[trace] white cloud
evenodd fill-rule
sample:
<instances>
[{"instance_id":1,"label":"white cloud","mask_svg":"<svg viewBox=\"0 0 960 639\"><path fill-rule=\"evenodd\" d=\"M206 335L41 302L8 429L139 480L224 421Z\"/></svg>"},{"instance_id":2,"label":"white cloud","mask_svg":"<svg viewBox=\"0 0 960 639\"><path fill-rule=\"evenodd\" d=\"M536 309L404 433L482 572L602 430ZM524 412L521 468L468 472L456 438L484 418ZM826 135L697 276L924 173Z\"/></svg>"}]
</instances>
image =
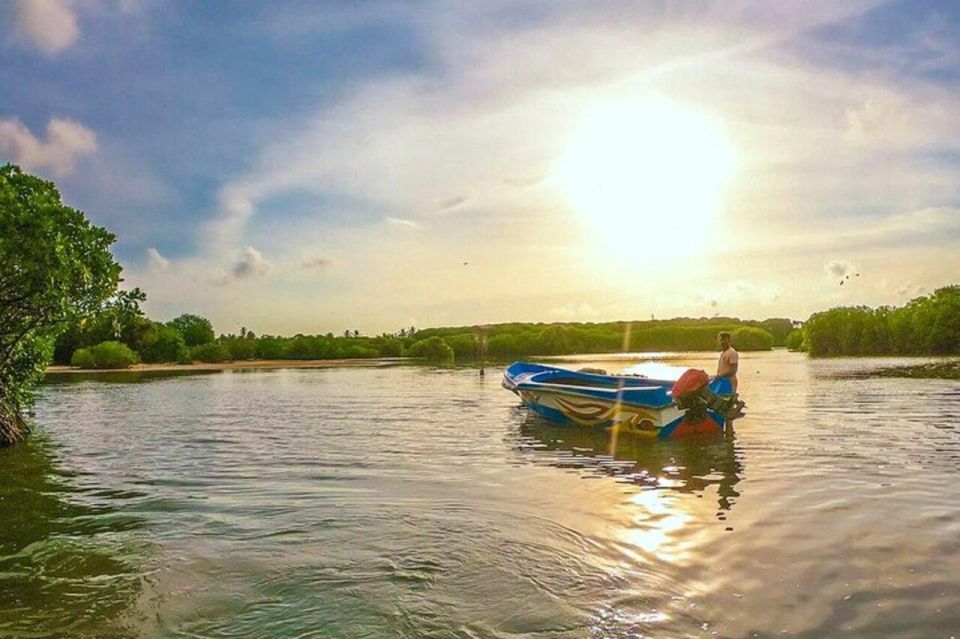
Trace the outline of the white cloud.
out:
<instances>
[{"instance_id":1,"label":"white cloud","mask_svg":"<svg viewBox=\"0 0 960 639\"><path fill-rule=\"evenodd\" d=\"M232 266L231 271L233 278L238 280L245 279L253 279L264 275L273 268L272 263L264 257L259 251L252 247L248 246L243 252L239 260Z\"/></svg>"},{"instance_id":2,"label":"white cloud","mask_svg":"<svg viewBox=\"0 0 960 639\"><path fill-rule=\"evenodd\" d=\"M0 120L0 153L11 155L14 162L29 170L49 169L60 176L70 172L79 158L94 153L98 147L95 133L78 122L66 119L52 118L47 125L46 140L38 139L21 121L14 119Z\"/></svg>"},{"instance_id":3,"label":"white cloud","mask_svg":"<svg viewBox=\"0 0 960 639\"><path fill-rule=\"evenodd\" d=\"M429 12L397 8L421 34L430 75L402 74L359 81L306 117L283 119L243 173L231 176L219 193L218 218L210 224L210 252L196 259L224 281L266 273L261 253L236 255L249 243L276 257L279 276L247 283L242 300L227 287L211 291L206 280L188 293L217 311L226 322L232 313L259 314L265 329L316 330L316 323L335 329L348 316L365 318L364 330L387 328L414 314L426 323L555 318L667 317L680 314L807 314L824 306L827 293L862 294L865 303L880 298L867 285L882 276L933 284L958 258L915 246L942 248L960 227L957 210L925 207L955 201L960 192L955 169L917 162L912 153L955 147L960 135L958 97L919 78L893 82L879 75L846 72L841 65L809 65L770 45L802 36L804 30L869 10L870 4L857 1L703 3L675 11L639 8L628 16L556 3L547 19L531 29L496 22L504 4L492 2L432 7ZM734 183L725 221L730 237L719 237L687 271L666 261L649 265L643 276L625 277L623 264L608 268L602 247L586 245L580 217L559 195L549 170L579 118L608 103L639 98L669 99L726 122L746 168ZM318 210L332 202L348 202L336 218L379 221L377 226L290 217L258 238L249 222L261 206L286 193L317 198ZM854 291L823 275L825 262L837 254L854 259L865 271ZM310 23L297 13L276 26L306 35L337 25ZM622 309L571 303L570 299L617 299ZM902 251L895 276L876 255ZM318 277L307 269L325 267L327 254L344 266ZM384 232L385 224L411 228L423 224L417 232ZM317 290L336 302L317 309ZM749 272L764 273L762 281L740 281ZM171 286L183 286L183 279L164 274ZM281 305L288 310L281 321L272 310Z\"/></svg>"},{"instance_id":4,"label":"white cloud","mask_svg":"<svg viewBox=\"0 0 960 639\"><path fill-rule=\"evenodd\" d=\"M389 216L385 218L385 221L392 225L405 227L412 228L420 228L420 224L415 221L403 218L391 217Z\"/></svg>"},{"instance_id":5,"label":"white cloud","mask_svg":"<svg viewBox=\"0 0 960 639\"><path fill-rule=\"evenodd\" d=\"M20 34L34 46L47 55L56 54L70 46L76 41L79 35L76 13L71 0L14 0L13 6L15 26Z\"/></svg>"},{"instance_id":6,"label":"white cloud","mask_svg":"<svg viewBox=\"0 0 960 639\"><path fill-rule=\"evenodd\" d=\"M148 248L147 251L148 264L151 270L158 271L162 271L167 270L170 266L170 261L154 248Z\"/></svg>"}]
</instances>

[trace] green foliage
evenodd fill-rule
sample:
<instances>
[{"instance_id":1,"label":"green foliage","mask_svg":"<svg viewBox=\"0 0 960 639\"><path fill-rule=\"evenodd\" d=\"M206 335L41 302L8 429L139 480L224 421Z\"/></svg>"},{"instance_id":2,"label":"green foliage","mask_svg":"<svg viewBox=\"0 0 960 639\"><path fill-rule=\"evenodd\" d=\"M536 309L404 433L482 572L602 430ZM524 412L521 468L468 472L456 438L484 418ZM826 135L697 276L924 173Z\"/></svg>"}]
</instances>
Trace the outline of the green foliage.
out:
<instances>
[{"instance_id":1,"label":"green foliage","mask_svg":"<svg viewBox=\"0 0 960 639\"><path fill-rule=\"evenodd\" d=\"M267 360L276 359L284 359L287 353L286 348L286 340L280 337L262 336L256 340L255 347L255 355L257 359L263 359Z\"/></svg>"},{"instance_id":2,"label":"green foliage","mask_svg":"<svg viewBox=\"0 0 960 639\"><path fill-rule=\"evenodd\" d=\"M70 363L73 366L86 369L91 369L96 368L92 354L89 348L80 348L73 352Z\"/></svg>"},{"instance_id":3,"label":"green foliage","mask_svg":"<svg viewBox=\"0 0 960 639\"><path fill-rule=\"evenodd\" d=\"M804 332L798 329L791 332L787 337L785 341L785 346L791 351L799 351L804 350Z\"/></svg>"},{"instance_id":4,"label":"green foliage","mask_svg":"<svg viewBox=\"0 0 960 639\"><path fill-rule=\"evenodd\" d=\"M251 360L256 358L257 350L257 344L256 340L252 338L230 336L232 337L220 338L219 343L226 347L229 353L229 359L234 360Z\"/></svg>"},{"instance_id":5,"label":"green foliage","mask_svg":"<svg viewBox=\"0 0 960 639\"><path fill-rule=\"evenodd\" d=\"M32 390L53 354L54 340L70 321L97 311L103 302L115 292L121 270L108 249L116 238L104 229L91 225L82 212L62 204L59 193L52 183L24 173L17 167L8 164L0 167L0 444L15 442L26 428L22 412L32 399Z\"/></svg>"},{"instance_id":6,"label":"green foliage","mask_svg":"<svg viewBox=\"0 0 960 639\"><path fill-rule=\"evenodd\" d=\"M786 318L770 318L755 324L758 327L768 332L773 338L774 341L773 346L785 346L788 335L794 331L793 321Z\"/></svg>"},{"instance_id":7,"label":"green foliage","mask_svg":"<svg viewBox=\"0 0 960 639\"><path fill-rule=\"evenodd\" d=\"M454 351L442 338L434 336L414 342L407 351L408 356L425 359L427 361L433 363L452 363L454 360Z\"/></svg>"},{"instance_id":8,"label":"green foliage","mask_svg":"<svg viewBox=\"0 0 960 639\"><path fill-rule=\"evenodd\" d=\"M222 363L230 360L230 350L224 345L217 342L211 342L194 346L189 349L189 357L191 360L209 363Z\"/></svg>"},{"instance_id":9,"label":"green foliage","mask_svg":"<svg viewBox=\"0 0 960 639\"><path fill-rule=\"evenodd\" d=\"M487 352L492 358L504 360L518 356L524 356L523 351L529 350L520 346L518 338L514 335L508 334L500 334L490 337L487 343Z\"/></svg>"},{"instance_id":10,"label":"green foliage","mask_svg":"<svg viewBox=\"0 0 960 639\"><path fill-rule=\"evenodd\" d=\"M774 338L768 331L755 327L742 327L731 332L731 340L734 347L740 352L771 350L774 342Z\"/></svg>"},{"instance_id":11,"label":"green foliage","mask_svg":"<svg viewBox=\"0 0 960 639\"><path fill-rule=\"evenodd\" d=\"M403 343L398 339L385 339L378 345L377 352L380 357L400 357L403 353Z\"/></svg>"},{"instance_id":12,"label":"green foliage","mask_svg":"<svg viewBox=\"0 0 960 639\"><path fill-rule=\"evenodd\" d=\"M339 357L353 359L364 359L375 358L379 356L378 350L364 346L360 344L348 344L340 352Z\"/></svg>"},{"instance_id":13,"label":"green foliage","mask_svg":"<svg viewBox=\"0 0 960 639\"><path fill-rule=\"evenodd\" d=\"M853 355L939 355L960 354L960 285L940 288L931 295L915 299L901 308L883 307L875 309L864 307L841 307L813 314L803 326L810 355L817 357Z\"/></svg>"},{"instance_id":14,"label":"green foliage","mask_svg":"<svg viewBox=\"0 0 960 639\"><path fill-rule=\"evenodd\" d=\"M57 338L54 351L54 361L63 364L70 362L72 353L79 347L85 347L112 340L121 341L134 350L140 350L139 341L152 324L143 314L139 304L147 298L140 289L136 288L129 291L118 291L90 316L72 318Z\"/></svg>"},{"instance_id":15,"label":"green foliage","mask_svg":"<svg viewBox=\"0 0 960 639\"><path fill-rule=\"evenodd\" d=\"M477 356L477 345L475 335L465 333L448 336L443 338L446 343L452 348L456 361L471 360Z\"/></svg>"},{"instance_id":16,"label":"green foliage","mask_svg":"<svg viewBox=\"0 0 960 639\"><path fill-rule=\"evenodd\" d=\"M78 349L73 355L71 363L75 366L83 368L102 369L127 368L140 361L139 356L123 343L115 341L106 341L91 347Z\"/></svg>"},{"instance_id":17,"label":"green foliage","mask_svg":"<svg viewBox=\"0 0 960 639\"><path fill-rule=\"evenodd\" d=\"M167 362L182 362L189 360L189 353L182 334L171 326L151 321L137 340L138 351L144 362L152 363Z\"/></svg>"},{"instance_id":18,"label":"green foliage","mask_svg":"<svg viewBox=\"0 0 960 639\"><path fill-rule=\"evenodd\" d=\"M191 314L183 314L166 323L171 327L179 331L188 347L209 343L215 341L215 334L211 322L207 319L197 315Z\"/></svg>"}]
</instances>

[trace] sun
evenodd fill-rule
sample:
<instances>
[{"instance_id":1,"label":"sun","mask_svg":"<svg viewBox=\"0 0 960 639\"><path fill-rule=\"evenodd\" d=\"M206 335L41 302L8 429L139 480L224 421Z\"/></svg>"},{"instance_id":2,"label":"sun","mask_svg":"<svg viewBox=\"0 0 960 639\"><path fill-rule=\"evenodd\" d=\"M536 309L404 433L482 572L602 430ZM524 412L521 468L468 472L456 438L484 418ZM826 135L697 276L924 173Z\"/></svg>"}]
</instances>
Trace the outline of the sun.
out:
<instances>
[{"instance_id":1,"label":"sun","mask_svg":"<svg viewBox=\"0 0 960 639\"><path fill-rule=\"evenodd\" d=\"M617 103L596 110L575 130L553 173L566 198L591 231L616 258L683 255L702 250L710 234L727 188L737 168L737 156L734 147L721 124L679 104L659 100Z\"/></svg>"}]
</instances>

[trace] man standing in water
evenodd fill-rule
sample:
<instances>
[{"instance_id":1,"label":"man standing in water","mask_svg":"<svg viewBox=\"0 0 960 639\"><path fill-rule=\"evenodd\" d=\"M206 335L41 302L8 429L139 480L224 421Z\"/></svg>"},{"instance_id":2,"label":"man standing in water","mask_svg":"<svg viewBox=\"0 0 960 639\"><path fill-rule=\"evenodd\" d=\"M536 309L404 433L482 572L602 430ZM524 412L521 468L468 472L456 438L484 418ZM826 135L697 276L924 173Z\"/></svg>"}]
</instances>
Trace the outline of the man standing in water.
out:
<instances>
[{"instance_id":1,"label":"man standing in water","mask_svg":"<svg viewBox=\"0 0 960 639\"><path fill-rule=\"evenodd\" d=\"M717 337L721 352L718 363L717 374L717 378L724 377L729 378L732 384L733 390L737 392L738 384L738 380L737 376L739 356L738 352L733 347L731 341L731 336L729 332L724 331L719 333Z\"/></svg>"}]
</instances>

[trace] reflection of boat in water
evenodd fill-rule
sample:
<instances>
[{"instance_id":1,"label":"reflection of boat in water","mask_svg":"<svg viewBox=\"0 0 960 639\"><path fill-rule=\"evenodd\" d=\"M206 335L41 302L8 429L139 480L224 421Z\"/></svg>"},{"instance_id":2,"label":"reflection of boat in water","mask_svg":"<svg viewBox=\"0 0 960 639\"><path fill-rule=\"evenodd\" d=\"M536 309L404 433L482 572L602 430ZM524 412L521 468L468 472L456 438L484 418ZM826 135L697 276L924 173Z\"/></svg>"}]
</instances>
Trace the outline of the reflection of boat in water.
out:
<instances>
[{"instance_id":1,"label":"reflection of boat in water","mask_svg":"<svg viewBox=\"0 0 960 639\"><path fill-rule=\"evenodd\" d=\"M657 380L641 376L621 375L608 375L602 371L585 370L577 371L517 361L504 371L503 386L519 396L523 404L536 413L553 421L595 428L617 427L618 431L626 431L663 439L699 434L720 434L726 424L742 414L743 407L727 378L710 379L701 371L689 370L677 380Z\"/></svg>"},{"instance_id":2,"label":"reflection of boat in water","mask_svg":"<svg viewBox=\"0 0 960 639\"><path fill-rule=\"evenodd\" d=\"M696 438L652 443L635 437L618 437L605 430L559 427L535 414L526 413L517 433L517 448L525 458L535 463L561 468L580 469L612 476L619 480L650 488L660 488L685 493L698 494L716 485L720 510L728 510L739 493L735 489L743 469L733 437Z\"/></svg>"}]
</instances>

